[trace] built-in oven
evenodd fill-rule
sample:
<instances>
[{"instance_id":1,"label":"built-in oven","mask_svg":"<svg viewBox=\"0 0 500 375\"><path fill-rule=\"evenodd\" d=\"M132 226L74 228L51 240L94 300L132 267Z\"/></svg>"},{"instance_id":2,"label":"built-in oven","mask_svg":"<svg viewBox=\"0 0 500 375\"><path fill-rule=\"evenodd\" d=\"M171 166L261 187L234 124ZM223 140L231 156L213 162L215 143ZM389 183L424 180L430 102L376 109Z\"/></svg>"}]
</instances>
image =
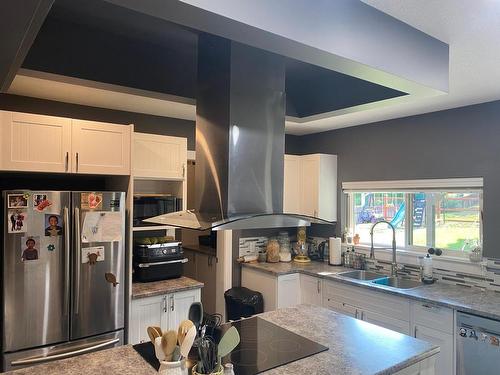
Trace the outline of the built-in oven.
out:
<instances>
[{"instance_id":1,"label":"built-in oven","mask_svg":"<svg viewBox=\"0 0 500 375\"><path fill-rule=\"evenodd\" d=\"M460 312L457 312L456 321L457 319L456 336L457 364L456 373L459 375L491 375L500 373L500 321L477 316Z\"/></svg>"},{"instance_id":2,"label":"built-in oven","mask_svg":"<svg viewBox=\"0 0 500 375\"><path fill-rule=\"evenodd\" d=\"M133 226L140 226L155 225L143 222L143 220L152 217L182 210L183 208L182 199L171 195L153 194L143 194L139 195L134 195L133 202Z\"/></svg>"}]
</instances>

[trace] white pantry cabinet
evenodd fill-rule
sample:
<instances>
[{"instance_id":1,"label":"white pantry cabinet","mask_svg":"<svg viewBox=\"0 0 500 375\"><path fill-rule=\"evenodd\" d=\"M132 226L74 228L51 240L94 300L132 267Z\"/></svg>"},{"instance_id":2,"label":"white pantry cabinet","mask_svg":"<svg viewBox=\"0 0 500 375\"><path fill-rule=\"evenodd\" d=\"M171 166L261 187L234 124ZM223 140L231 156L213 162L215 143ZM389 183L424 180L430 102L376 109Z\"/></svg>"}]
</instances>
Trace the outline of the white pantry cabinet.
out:
<instances>
[{"instance_id":1,"label":"white pantry cabinet","mask_svg":"<svg viewBox=\"0 0 500 375\"><path fill-rule=\"evenodd\" d=\"M147 326L159 326L163 330L173 330L177 331L178 326L181 321L187 319L190 305L194 302L201 302L200 288L186 291L157 296L135 299L132 300L131 309L131 316L129 330L129 344L135 344L149 341L147 330Z\"/></svg>"},{"instance_id":2,"label":"white pantry cabinet","mask_svg":"<svg viewBox=\"0 0 500 375\"><path fill-rule=\"evenodd\" d=\"M135 178L177 179L181 180L185 179L187 163L187 138L166 136L134 132L133 137L133 174Z\"/></svg>"},{"instance_id":3,"label":"white pantry cabinet","mask_svg":"<svg viewBox=\"0 0 500 375\"><path fill-rule=\"evenodd\" d=\"M58 117L4 111L0 111L0 170L54 172L62 173L71 171L71 119Z\"/></svg>"},{"instance_id":4,"label":"white pantry cabinet","mask_svg":"<svg viewBox=\"0 0 500 375\"><path fill-rule=\"evenodd\" d=\"M79 173L117 175L130 175L130 161L131 133L133 126L119 125L92 121L76 120L67 118L23 113L0 111L0 170L69 173Z\"/></svg>"},{"instance_id":5,"label":"white pantry cabinet","mask_svg":"<svg viewBox=\"0 0 500 375\"><path fill-rule=\"evenodd\" d=\"M118 125L114 124L82 120L72 120L73 164L72 171L76 173L97 174L130 175L130 170L131 126Z\"/></svg>"},{"instance_id":6,"label":"white pantry cabinet","mask_svg":"<svg viewBox=\"0 0 500 375\"><path fill-rule=\"evenodd\" d=\"M317 217L330 221L336 221L337 217L337 156L325 154L312 154L303 156L289 155L285 155L284 164L284 200L283 205L285 213L297 213Z\"/></svg>"}]
</instances>

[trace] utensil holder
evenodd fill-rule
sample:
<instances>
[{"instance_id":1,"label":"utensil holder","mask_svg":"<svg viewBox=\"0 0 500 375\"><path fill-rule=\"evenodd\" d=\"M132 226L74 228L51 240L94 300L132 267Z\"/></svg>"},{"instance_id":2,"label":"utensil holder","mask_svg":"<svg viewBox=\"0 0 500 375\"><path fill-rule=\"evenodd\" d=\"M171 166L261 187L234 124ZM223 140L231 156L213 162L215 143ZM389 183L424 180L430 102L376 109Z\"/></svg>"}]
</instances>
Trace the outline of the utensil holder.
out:
<instances>
[{"instance_id":1,"label":"utensil holder","mask_svg":"<svg viewBox=\"0 0 500 375\"><path fill-rule=\"evenodd\" d=\"M165 361L160 361L160 367L158 371L159 375L188 375L188 370L186 367L186 361L187 360L183 359L180 361L169 362Z\"/></svg>"},{"instance_id":2,"label":"utensil holder","mask_svg":"<svg viewBox=\"0 0 500 375\"><path fill-rule=\"evenodd\" d=\"M220 365L218 371L211 372L209 375L223 375L224 371L224 368L221 366ZM201 374L196 371L197 365L195 365L192 369L191 371L192 375L206 375L208 374Z\"/></svg>"}]
</instances>

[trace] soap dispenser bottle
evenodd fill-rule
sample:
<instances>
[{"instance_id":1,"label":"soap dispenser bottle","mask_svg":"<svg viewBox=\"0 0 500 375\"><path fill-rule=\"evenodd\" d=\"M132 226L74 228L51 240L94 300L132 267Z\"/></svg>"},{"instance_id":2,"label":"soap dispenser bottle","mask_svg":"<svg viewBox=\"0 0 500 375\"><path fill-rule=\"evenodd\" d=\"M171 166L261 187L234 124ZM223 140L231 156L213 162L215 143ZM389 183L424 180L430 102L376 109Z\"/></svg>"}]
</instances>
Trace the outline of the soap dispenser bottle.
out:
<instances>
[{"instance_id":1,"label":"soap dispenser bottle","mask_svg":"<svg viewBox=\"0 0 500 375\"><path fill-rule=\"evenodd\" d=\"M433 274L433 270L432 257L428 253L422 260L422 271L423 269L422 276L422 281L426 284L432 284L434 281Z\"/></svg>"}]
</instances>

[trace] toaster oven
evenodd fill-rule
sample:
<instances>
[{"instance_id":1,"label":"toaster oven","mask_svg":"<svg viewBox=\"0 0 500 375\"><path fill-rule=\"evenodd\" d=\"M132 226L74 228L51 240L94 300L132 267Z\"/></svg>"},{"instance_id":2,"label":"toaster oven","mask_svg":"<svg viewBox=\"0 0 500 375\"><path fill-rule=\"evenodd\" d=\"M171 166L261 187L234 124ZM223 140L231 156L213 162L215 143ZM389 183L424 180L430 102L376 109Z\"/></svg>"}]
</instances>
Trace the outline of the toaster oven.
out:
<instances>
[{"instance_id":1,"label":"toaster oven","mask_svg":"<svg viewBox=\"0 0 500 375\"><path fill-rule=\"evenodd\" d=\"M181 242L174 241L150 245L142 244L135 244L133 252L134 280L140 282L149 282L177 278L182 276L183 272L183 266L188 260L184 255Z\"/></svg>"}]
</instances>

